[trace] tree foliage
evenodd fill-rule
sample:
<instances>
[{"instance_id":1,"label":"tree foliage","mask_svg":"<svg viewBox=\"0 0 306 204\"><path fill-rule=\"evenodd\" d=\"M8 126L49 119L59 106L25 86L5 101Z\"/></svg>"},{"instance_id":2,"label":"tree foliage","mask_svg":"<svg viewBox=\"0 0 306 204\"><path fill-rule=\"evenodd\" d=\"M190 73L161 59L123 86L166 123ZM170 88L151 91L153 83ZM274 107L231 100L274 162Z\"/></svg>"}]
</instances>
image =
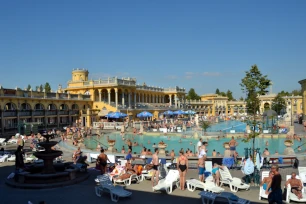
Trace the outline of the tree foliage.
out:
<instances>
[{"instance_id":1,"label":"tree foliage","mask_svg":"<svg viewBox=\"0 0 306 204\"><path fill-rule=\"evenodd\" d=\"M277 94L281 96L281 97L288 96L302 96L302 90L294 90L290 92L282 90L282 91Z\"/></svg>"},{"instance_id":2,"label":"tree foliage","mask_svg":"<svg viewBox=\"0 0 306 204\"><path fill-rule=\"evenodd\" d=\"M272 110L276 111L278 115L281 115L285 114L286 110L286 102L282 95L280 94L279 94L273 99L272 104Z\"/></svg>"},{"instance_id":3,"label":"tree foliage","mask_svg":"<svg viewBox=\"0 0 306 204\"><path fill-rule=\"evenodd\" d=\"M229 101L233 101L234 99L233 95L231 94L233 94L229 89L226 93L226 97L227 96Z\"/></svg>"},{"instance_id":4,"label":"tree foliage","mask_svg":"<svg viewBox=\"0 0 306 204\"><path fill-rule=\"evenodd\" d=\"M31 85L29 83L26 89L28 91L32 90L31 89Z\"/></svg>"},{"instance_id":5,"label":"tree foliage","mask_svg":"<svg viewBox=\"0 0 306 204\"><path fill-rule=\"evenodd\" d=\"M249 127L250 125L251 131L251 132L246 139L242 140L245 142L249 142L252 138L253 140L253 153L254 155L255 147L255 138L260 134L261 130L261 121L258 120L257 115L257 111L259 110L260 102L259 97L260 95L264 95L268 92L267 88L271 85L271 81L268 79L267 75L263 75L258 68L257 65L253 65L249 71L246 71L246 76L242 79L240 84L241 88L246 94L247 111L251 119L248 122ZM257 128L260 131L256 131Z\"/></svg>"},{"instance_id":6,"label":"tree foliage","mask_svg":"<svg viewBox=\"0 0 306 204\"><path fill-rule=\"evenodd\" d=\"M211 127L211 123L208 121L203 121L200 123L200 127L204 130L204 134L208 128Z\"/></svg>"},{"instance_id":7,"label":"tree foliage","mask_svg":"<svg viewBox=\"0 0 306 204\"><path fill-rule=\"evenodd\" d=\"M218 95L220 94L220 90L217 88L215 92L215 94L219 94Z\"/></svg>"},{"instance_id":8,"label":"tree foliage","mask_svg":"<svg viewBox=\"0 0 306 204\"><path fill-rule=\"evenodd\" d=\"M199 100L200 98L200 96L195 92L194 88L191 88L189 91L187 96L186 97L187 100Z\"/></svg>"},{"instance_id":9,"label":"tree foliage","mask_svg":"<svg viewBox=\"0 0 306 204\"><path fill-rule=\"evenodd\" d=\"M43 92L43 88L44 89L42 84L39 86L40 92Z\"/></svg>"},{"instance_id":10,"label":"tree foliage","mask_svg":"<svg viewBox=\"0 0 306 204\"><path fill-rule=\"evenodd\" d=\"M44 86L45 92L46 93L50 93L51 91L51 87L49 83L47 81Z\"/></svg>"},{"instance_id":11,"label":"tree foliage","mask_svg":"<svg viewBox=\"0 0 306 204\"><path fill-rule=\"evenodd\" d=\"M244 101L244 98L242 97L241 96L239 100L241 101Z\"/></svg>"}]
</instances>

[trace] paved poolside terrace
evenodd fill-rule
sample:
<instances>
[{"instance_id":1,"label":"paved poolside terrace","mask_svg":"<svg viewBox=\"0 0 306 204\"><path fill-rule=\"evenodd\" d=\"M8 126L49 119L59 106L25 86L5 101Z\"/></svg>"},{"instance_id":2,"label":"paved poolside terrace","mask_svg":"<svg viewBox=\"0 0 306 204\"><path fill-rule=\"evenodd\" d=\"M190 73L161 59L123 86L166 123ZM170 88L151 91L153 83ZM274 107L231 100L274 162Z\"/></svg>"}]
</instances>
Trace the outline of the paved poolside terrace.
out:
<instances>
[{"instance_id":1,"label":"paved poolside terrace","mask_svg":"<svg viewBox=\"0 0 306 204\"><path fill-rule=\"evenodd\" d=\"M94 190L95 183L94 179L101 173L93 168L96 164L90 164L89 170L90 176L88 180L75 185L51 189L29 190L31 189L19 189L10 187L5 184L5 179L10 173L14 171L14 163L6 162L4 163L0 163L0 176L1 180L0 185L0 197L1 203L10 204L25 204L30 201L35 204L43 200L48 204L53 203L61 204L68 203L88 203L89 200L91 204L114 203L110 200L110 196L106 194L101 197L96 197ZM198 190L191 192L187 190L183 191L175 189L172 194L168 195L162 192L152 192L151 181L144 181L137 184L133 184L125 188L133 193L132 198L120 199L119 202L128 204L133 203L133 204L138 203L154 204L159 203L185 203L189 202L201 204L202 203L198 194L201 190ZM251 186L249 191L238 191L236 195L242 198L250 200L253 203L267 203L267 200L258 201L259 187ZM297 172L297 169L288 168L279 169L283 179L292 172ZM60 147L64 154L64 160L71 161L71 157L72 151L63 147ZM197 178L197 170L190 169L187 174L187 178ZM241 178L243 175L240 170L231 170L232 176ZM17 146L11 145L5 147L8 150L14 150ZM300 161L300 166L306 166L306 161L304 160ZM30 148L28 141L26 144L26 149ZM225 191L230 192L230 190L226 185ZM283 180L283 186L286 181Z\"/></svg>"}]
</instances>

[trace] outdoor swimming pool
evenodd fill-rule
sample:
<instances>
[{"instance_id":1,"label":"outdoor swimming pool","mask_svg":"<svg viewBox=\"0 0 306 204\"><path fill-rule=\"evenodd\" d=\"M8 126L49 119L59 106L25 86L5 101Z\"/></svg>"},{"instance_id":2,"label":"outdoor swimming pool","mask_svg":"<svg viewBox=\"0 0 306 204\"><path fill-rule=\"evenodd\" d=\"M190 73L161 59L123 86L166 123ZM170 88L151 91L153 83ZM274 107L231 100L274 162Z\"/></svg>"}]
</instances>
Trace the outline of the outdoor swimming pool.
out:
<instances>
[{"instance_id":1,"label":"outdoor swimming pool","mask_svg":"<svg viewBox=\"0 0 306 204\"><path fill-rule=\"evenodd\" d=\"M157 144L161 141L165 142L169 146L165 150L171 151L173 148L177 156L179 151L182 147L186 151L188 147L191 151L195 152L196 145L199 139L189 138L183 138L180 136L170 136L161 135L159 136L147 134L148 135L141 135L125 134L124 139L131 139L132 142L138 142L138 144L143 146L152 151L154 151L153 143ZM260 148L260 152L263 152L264 148L268 148L271 154L274 154L277 150L281 155L285 148L284 144L285 138L273 138L275 139L267 138L256 138L255 143L255 148ZM208 155L211 156L214 148L216 152L220 152L223 156L224 153L223 142L229 142L230 138L220 138L220 140L216 140L214 137L208 140ZM100 138L94 137L85 140L85 146L90 149L97 149L98 141L104 144L107 144L107 136L101 136ZM109 139L116 140L115 147L120 153L123 145L126 152L128 149L127 145L120 134L121 133L112 133L109 135ZM240 155L244 155L244 148L252 148L252 140L248 143L244 143L241 139L237 139L238 145L237 150ZM133 146L133 153L140 154L142 147L140 146ZM294 141L293 149L294 149L301 145L306 141L302 140L301 142ZM302 146L302 151L306 151L304 150L306 145ZM268 141L270 145L266 146L266 141ZM204 141L207 141L205 138Z\"/></svg>"},{"instance_id":2,"label":"outdoor swimming pool","mask_svg":"<svg viewBox=\"0 0 306 204\"><path fill-rule=\"evenodd\" d=\"M209 128L208 127L207 132L220 132L220 129L223 132L230 132L230 130L235 130L235 132L245 132L246 128L246 123L241 122L236 120L228 120L230 121L226 121L218 123L217 123L213 125Z\"/></svg>"}]
</instances>

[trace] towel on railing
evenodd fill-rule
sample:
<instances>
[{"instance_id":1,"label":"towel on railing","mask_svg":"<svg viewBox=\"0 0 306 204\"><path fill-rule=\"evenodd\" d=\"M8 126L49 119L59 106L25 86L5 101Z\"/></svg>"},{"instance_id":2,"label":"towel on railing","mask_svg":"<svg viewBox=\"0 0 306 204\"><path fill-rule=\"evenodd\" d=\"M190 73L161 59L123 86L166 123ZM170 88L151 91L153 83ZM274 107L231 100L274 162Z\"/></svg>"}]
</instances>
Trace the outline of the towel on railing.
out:
<instances>
[{"instance_id":1,"label":"towel on railing","mask_svg":"<svg viewBox=\"0 0 306 204\"><path fill-rule=\"evenodd\" d=\"M242 170L243 173L247 175L249 175L253 173L254 171L254 165L253 161L249 158L248 158L245 163L241 170Z\"/></svg>"},{"instance_id":2,"label":"towel on railing","mask_svg":"<svg viewBox=\"0 0 306 204\"><path fill-rule=\"evenodd\" d=\"M230 158L223 158L222 160L222 164L228 167L229 168L231 168L234 164L234 158L232 157Z\"/></svg>"}]
</instances>

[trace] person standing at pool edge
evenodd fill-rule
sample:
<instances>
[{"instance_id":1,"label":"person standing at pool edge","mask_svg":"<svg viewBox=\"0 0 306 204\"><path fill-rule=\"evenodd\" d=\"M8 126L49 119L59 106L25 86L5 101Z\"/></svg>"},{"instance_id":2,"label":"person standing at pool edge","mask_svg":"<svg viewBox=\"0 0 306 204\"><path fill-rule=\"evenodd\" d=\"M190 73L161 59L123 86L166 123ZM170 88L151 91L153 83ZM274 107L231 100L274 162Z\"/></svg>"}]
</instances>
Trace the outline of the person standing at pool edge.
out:
<instances>
[{"instance_id":1,"label":"person standing at pool edge","mask_svg":"<svg viewBox=\"0 0 306 204\"><path fill-rule=\"evenodd\" d=\"M231 156L233 156L235 151L236 151L236 147L238 144L236 140L235 141L234 136L232 136L232 138L229 143L231 154Z\"/></svg>"}]
</instances>

